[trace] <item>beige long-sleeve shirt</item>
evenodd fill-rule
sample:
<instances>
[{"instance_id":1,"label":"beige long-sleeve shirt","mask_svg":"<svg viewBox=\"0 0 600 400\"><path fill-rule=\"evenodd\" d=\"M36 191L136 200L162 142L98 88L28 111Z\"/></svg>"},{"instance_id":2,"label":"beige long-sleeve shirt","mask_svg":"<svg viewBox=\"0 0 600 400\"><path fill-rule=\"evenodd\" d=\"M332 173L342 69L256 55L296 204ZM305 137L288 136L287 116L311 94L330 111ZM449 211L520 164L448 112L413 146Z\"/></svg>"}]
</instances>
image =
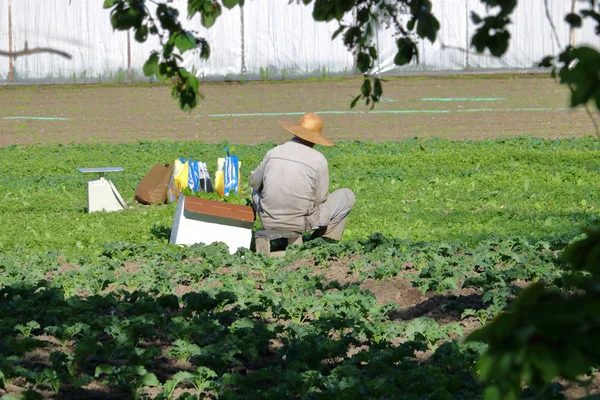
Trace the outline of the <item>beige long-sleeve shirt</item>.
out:
<instances>
[{"instance_id":1,"label":"beige long-sleeve shirt","mask_svg":"<svg viewBox=\"0 0 600 400\"><path fill-rule=\"evenodd\" d=\"M329 186L329 174L327 161L322 153L293 139L274 148L268 152L256 170L251 173L250 183L252 188L259 192L257 208L263 226L267 229L273 229L303 232L327 225L331 217L329 208L322 206L328 196Z\"/></svg>"}]
</instances>

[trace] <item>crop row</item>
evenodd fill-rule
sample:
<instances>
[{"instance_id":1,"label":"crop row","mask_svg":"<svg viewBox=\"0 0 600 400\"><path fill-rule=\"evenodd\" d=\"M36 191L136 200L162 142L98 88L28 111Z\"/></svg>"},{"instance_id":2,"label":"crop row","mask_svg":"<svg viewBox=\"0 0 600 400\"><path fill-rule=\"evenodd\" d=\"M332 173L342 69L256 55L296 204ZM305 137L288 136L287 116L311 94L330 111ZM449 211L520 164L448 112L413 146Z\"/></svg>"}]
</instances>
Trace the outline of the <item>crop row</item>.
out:
<instances>
[{"instance_id":1,"label":"crop row","mask_svg":"<svg viewBox=\"0 0 600 400\"><path fill-rule=\"evenodd\" d=\"M516 139L476 142L439 140L390 142L383 143L367 142L342 143L332 148L322 149L330 164L331 188L350 187L358 199L347 224L344 239L361 238L377 232L393 237L432 241L460 240L471 244L491 237L527 236L535 240L552 240L557 235L578 235L581 226L591 226L597 221L600 198L598 187L598 142L592 138L553 140L520 138ZM108 241L125 241L130 243L167 242L173 221L174 205L149 207L136 204L133 199L135 187L146 172L157 162L172 162L177 156L205 161L212 172L226 145L207 145L194 142L176 143L141 142L127 145L81 145L26 147L6 147L0 149L0 222L3 227L0 233L0 250L21 253L61 250L66 257L97 256ZM123 166L125 172L108 174L129 205L128 209L118 213L84 213L87 204L86 181L90 177L78 172L78 167ZM245 196L249 196L248 175L272 144L253 146L229 146L230 151L239 156L243 163L242 172Z\"/></svg>"},{"instance_id":2,"label":"crop row","mask_svg":"<svg viewBox=\"0 0 600 400\"><path fill-rule=\"evenodd\" d=\"M483 346L456 341L464 334L459 320L442 323L426 316L403 321L396 316L399 307L393 303L382 304L371 292L360 287L367 279L388 279L401 275L421 289L452 293L458 286L471 285L484 300L478 310L458 310L483 320L502 310L518 289L515 283L543 278L549 281L558 276L557 249L547 242L531 243L524 239L508 241L485 241L474 247L452 242L437 246L374 235L368 239L329 243L319 239L289 250L286 258L270 259L242 249L231 256L223 244L182 248L147 244L115 243L104 247L101 257L75 265L67 263L56 253L28 257L3 255L0 259L0 305L4 315L0 323L1 387L9 393L37 393L46 396L84 396L92 385L101 385L105 391L134 397L187 398L194 396L237 398L242 392L246 398L347 398L352 397L391 398L401 391L407 399L478 397L481 389L472 367ZM314 272L340 260L357 279L340 282Z\"/></svg>"}]
</instances>

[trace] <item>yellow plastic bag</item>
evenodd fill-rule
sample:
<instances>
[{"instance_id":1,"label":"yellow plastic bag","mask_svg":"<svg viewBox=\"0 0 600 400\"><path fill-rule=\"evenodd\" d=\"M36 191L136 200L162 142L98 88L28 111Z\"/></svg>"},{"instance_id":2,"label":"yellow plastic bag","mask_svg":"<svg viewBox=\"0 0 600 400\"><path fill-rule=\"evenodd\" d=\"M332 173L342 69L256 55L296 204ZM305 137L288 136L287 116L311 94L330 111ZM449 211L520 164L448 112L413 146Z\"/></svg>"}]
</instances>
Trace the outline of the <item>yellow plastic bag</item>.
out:
<instances>
[{"instance_id":1,"label":"yellow plastic bag","mask_svg":"<svg viewBox=\"0 0 600 400\"><path fill-rule=\"evenodd\" d=\"M189 166L187 162L183 163L179 158L174 161L172 175L169 183L169 187L167 191L167 201L171 203L177 201L179 193L185 188L188 187L188 180Z\"/></svg>"},{"instance_id":2,"label":"yellow plastic bag","mask_svg":"<svg viewBox=\"0 0 600 400\"><path fill-rule=\"evenodd\" d=\"M217 168L215 174L215 190L218 194L220 197L224 197L224 167L225 159L223 158L218 158L217 164Z\"/></svg>"},{"instance_id":3,"label":"yellow plastic bag","mask_svg":"<svg viewBox=\"0 0 600 400\"><path fill-rule=\"evenodd\" d=\"M189 164L187 161L183 163L179 160L176 160L174 166L174 186L180 191L188 187Z\"/></svg>"},{"instance_id":4,"label":"yellow plastic bag","mask_svg":"<svg viewBox=\"0 0 600 400\"><path fill-rule=\"evenodd\" d=\"M225 196L224 190L225 188L225 173L224 169L225 165L225 158L218 158L217 164L217 168L215 174L215 192L217 192L221 198ZM242 162L238 161L238 193L241 197L242 192L241 189L241 168Z\"/></svg>"}]
</instances>

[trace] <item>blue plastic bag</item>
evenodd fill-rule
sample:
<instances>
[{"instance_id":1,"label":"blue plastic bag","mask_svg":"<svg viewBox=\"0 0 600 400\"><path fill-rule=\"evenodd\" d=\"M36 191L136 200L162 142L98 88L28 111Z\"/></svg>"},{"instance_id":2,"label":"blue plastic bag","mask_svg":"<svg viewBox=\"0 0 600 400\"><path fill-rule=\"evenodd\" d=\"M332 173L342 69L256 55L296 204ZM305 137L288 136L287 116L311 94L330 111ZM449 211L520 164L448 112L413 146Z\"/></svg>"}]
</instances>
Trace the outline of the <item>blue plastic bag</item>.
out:
<instances>
[{"instance_id":1,"label":"blue plastic bag","mask_svg":"<svg viewBox=\"0 0 600 400\"><path fill-rule=\"evenodd\" d=\"M184 158L177 159L183 164L187 164L188 175L187 178L187 186L191 191L196 192L213 192L212 186L210 183L210 177L205 163L197 161Z\"/></svg>"},{"instance_id":2,"label":"blue plastic bag","mask_svg":"<svg viewBox=\"0 0 600 400\"><path fill-rule=\"evenodd\" d=\"M188 183L188 187L194 192L199 191L200 185L200 172L199 165L198 161L193 161L189 161Z\"/></svg>"},{"instance_id":3,"label":"blue plastic bag","mask_svg":"<svg viewBox=\"0 0 600 400\"><path fill-rule=\"evenodd\" d=\"M228 155L225 159L224 172L224 191L225 195L229 194L232 190L236 194L238 194L239 178L239 165L238 156L230 156L228 149L226 149Z\"/></svg>"}]
</instances>

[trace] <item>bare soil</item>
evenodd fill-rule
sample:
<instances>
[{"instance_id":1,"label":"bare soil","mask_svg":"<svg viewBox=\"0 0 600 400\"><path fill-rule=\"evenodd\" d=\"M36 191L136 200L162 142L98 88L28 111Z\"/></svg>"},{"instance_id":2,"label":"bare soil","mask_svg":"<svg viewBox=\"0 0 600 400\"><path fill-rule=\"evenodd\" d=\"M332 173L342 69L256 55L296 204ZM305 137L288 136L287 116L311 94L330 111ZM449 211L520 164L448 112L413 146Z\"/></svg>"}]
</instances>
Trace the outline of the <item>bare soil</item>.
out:
<instances>
[{"instance_id":1,"label":"bare soil","mask_svg":"<svg viewBox=\"0 0 600 400\"><path fill-rule=\"evenodd\" d=\"M528 135L550 138L594 135L594 126L583 111L568 111L568 91L556 82L541 75L517 75L510 77L419 77L395 78L384 83L384 100L372 110L361 102L352 110L349 105L360 90L361 80L269 82L229 83L203 83L200 88L205 97L191 113L181 111L176 100L171 99L170 87L155 84L110 86L98 85L28 86L0 86L0 146L57 143L121 143L145 140L224 142L250 144L285 141L290 135L278 125L277 120L296 121L300 115L288 113L320 112L326 121L325 132L333 141L369 140L390 141L416 137L422 138L479 139ZM22 119L17 117L62 118L67 120L44 120ZM428 100L432 98L450 98L454 101Z\"/></svg>"}]
</instances>

